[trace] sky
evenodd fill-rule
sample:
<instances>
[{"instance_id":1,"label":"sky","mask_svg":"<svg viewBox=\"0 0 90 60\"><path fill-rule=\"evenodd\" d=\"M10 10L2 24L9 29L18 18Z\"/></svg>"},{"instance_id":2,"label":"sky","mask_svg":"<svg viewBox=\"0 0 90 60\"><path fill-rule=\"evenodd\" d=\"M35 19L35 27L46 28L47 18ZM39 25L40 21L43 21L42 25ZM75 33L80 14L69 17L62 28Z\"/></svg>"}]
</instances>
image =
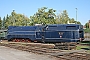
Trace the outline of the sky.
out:
<instances>
[{"instance_id":1,"label":"sky","mask_svg":"<svg viewBox=\"0 0 90 60\"><path fill-rule=\"evenodd\" d=\"M2 18L8 14L9 14L9 16L14 9L16 13L24 14L24 15L28 17L32 16L37 12L38 8L44 7L48 7L48 10L50 8L54 8L52 9L56 10L56 14L57 14L63 11L63 10L67 10L69 17L72 18L76 19L76 9L74 8L77 8L77 21L80 21L82 25L83 25L88 22L89 19L90 21L90 0L0 0L0 17Z\"/></svg>"}]
</instances>

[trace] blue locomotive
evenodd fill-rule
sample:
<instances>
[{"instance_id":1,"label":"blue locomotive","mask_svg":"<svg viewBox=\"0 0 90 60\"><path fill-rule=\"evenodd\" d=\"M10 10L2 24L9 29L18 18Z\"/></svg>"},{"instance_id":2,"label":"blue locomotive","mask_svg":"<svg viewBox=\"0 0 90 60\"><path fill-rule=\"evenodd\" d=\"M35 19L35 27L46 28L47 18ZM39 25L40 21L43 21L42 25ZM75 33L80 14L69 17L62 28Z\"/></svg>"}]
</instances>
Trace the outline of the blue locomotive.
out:
<instances>
[{"instance_id":1,"label":"blue locomotive","mask_svg":"<svg viewBox=\"0 0 90 60\"><path fill-rule=\"evenodd\" d=\"M8 27L7 36L8 41L10 41L23 42L21 41L28 42L33 41L34 42L38 42L53 43L68 42L76 42L84 40L84 35L83 26L78 24L49 24L51 25L46 25L42 26L44 25L30 26L10 26Z\"/></svg>"}]
</instances>

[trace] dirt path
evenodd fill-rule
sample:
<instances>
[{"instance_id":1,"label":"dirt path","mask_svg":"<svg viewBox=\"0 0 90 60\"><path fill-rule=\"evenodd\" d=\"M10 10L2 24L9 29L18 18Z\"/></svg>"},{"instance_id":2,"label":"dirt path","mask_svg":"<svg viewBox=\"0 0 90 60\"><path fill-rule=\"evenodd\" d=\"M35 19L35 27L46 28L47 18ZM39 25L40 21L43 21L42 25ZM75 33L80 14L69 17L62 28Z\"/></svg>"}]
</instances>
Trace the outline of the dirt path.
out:
<instances>
[{"instance_id":1,"label":"dirt path","mask_svg":"<svg viewBox=\"0 0 90 60\"><path fill-rule=\"evenodd\" d=\"M55 60L57 59L50 56L42 55L40 55L32 53L19 50L13 49L8 47L0 46L0 60Z\"/></svg>"}]
</instances>

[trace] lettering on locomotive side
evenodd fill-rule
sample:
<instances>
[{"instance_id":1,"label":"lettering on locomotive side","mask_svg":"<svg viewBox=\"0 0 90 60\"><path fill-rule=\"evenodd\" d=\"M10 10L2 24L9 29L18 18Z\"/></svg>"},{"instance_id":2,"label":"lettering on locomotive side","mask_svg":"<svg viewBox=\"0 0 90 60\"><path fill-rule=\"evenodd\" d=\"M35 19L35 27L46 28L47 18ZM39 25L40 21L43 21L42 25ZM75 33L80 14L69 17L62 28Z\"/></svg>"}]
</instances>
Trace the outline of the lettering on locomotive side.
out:
<instances>
[{"instance_id":1,"label":"lettering on locomotive side","mask_svg":"<svg viewBox=\"0 0 90 60\"><path fill-rule=\"evenodd\" d=\"M59 35L63 35L63 32L59 32Z\"/></svg>"}]
</instances>

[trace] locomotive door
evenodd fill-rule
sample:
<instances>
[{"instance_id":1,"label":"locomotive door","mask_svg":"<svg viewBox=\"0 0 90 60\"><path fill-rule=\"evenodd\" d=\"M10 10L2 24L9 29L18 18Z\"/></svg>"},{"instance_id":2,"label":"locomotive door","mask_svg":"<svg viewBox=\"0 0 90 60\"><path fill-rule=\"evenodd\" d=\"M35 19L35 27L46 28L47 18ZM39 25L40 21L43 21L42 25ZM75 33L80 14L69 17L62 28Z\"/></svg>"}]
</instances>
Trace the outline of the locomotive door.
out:
<instances>
[{"instance_id":1,"label":"locomotive door","mask_svg":"<svg viewBox=\"0 0 90 60\"><path fill-rule=\"evenodd\" d=\"M73 31L71 31L71 39L75 39L75 32Z\"/></svg>"},{"instance_id":2,"label":"locomotive door","mask_svg":"<svg viewBox=\"0 0 90 60\"><path fill-rule=\"evenodd\" d=\"M75 39L75 31L73 31L73 39Z\"/></svg>"},{"instance_id":3,"label":"locomotive door","mask_svg":"<svg viewBox=\"0 0 90 60\"><path fill-rule=\"evenodd\" d=\"M37 29L36 35L36 39L41 40L42 40L43 43L45 39L44 35L45 36L44 32L44 28L41 28L41 27Z\"/></svg>"}]
</instances>

